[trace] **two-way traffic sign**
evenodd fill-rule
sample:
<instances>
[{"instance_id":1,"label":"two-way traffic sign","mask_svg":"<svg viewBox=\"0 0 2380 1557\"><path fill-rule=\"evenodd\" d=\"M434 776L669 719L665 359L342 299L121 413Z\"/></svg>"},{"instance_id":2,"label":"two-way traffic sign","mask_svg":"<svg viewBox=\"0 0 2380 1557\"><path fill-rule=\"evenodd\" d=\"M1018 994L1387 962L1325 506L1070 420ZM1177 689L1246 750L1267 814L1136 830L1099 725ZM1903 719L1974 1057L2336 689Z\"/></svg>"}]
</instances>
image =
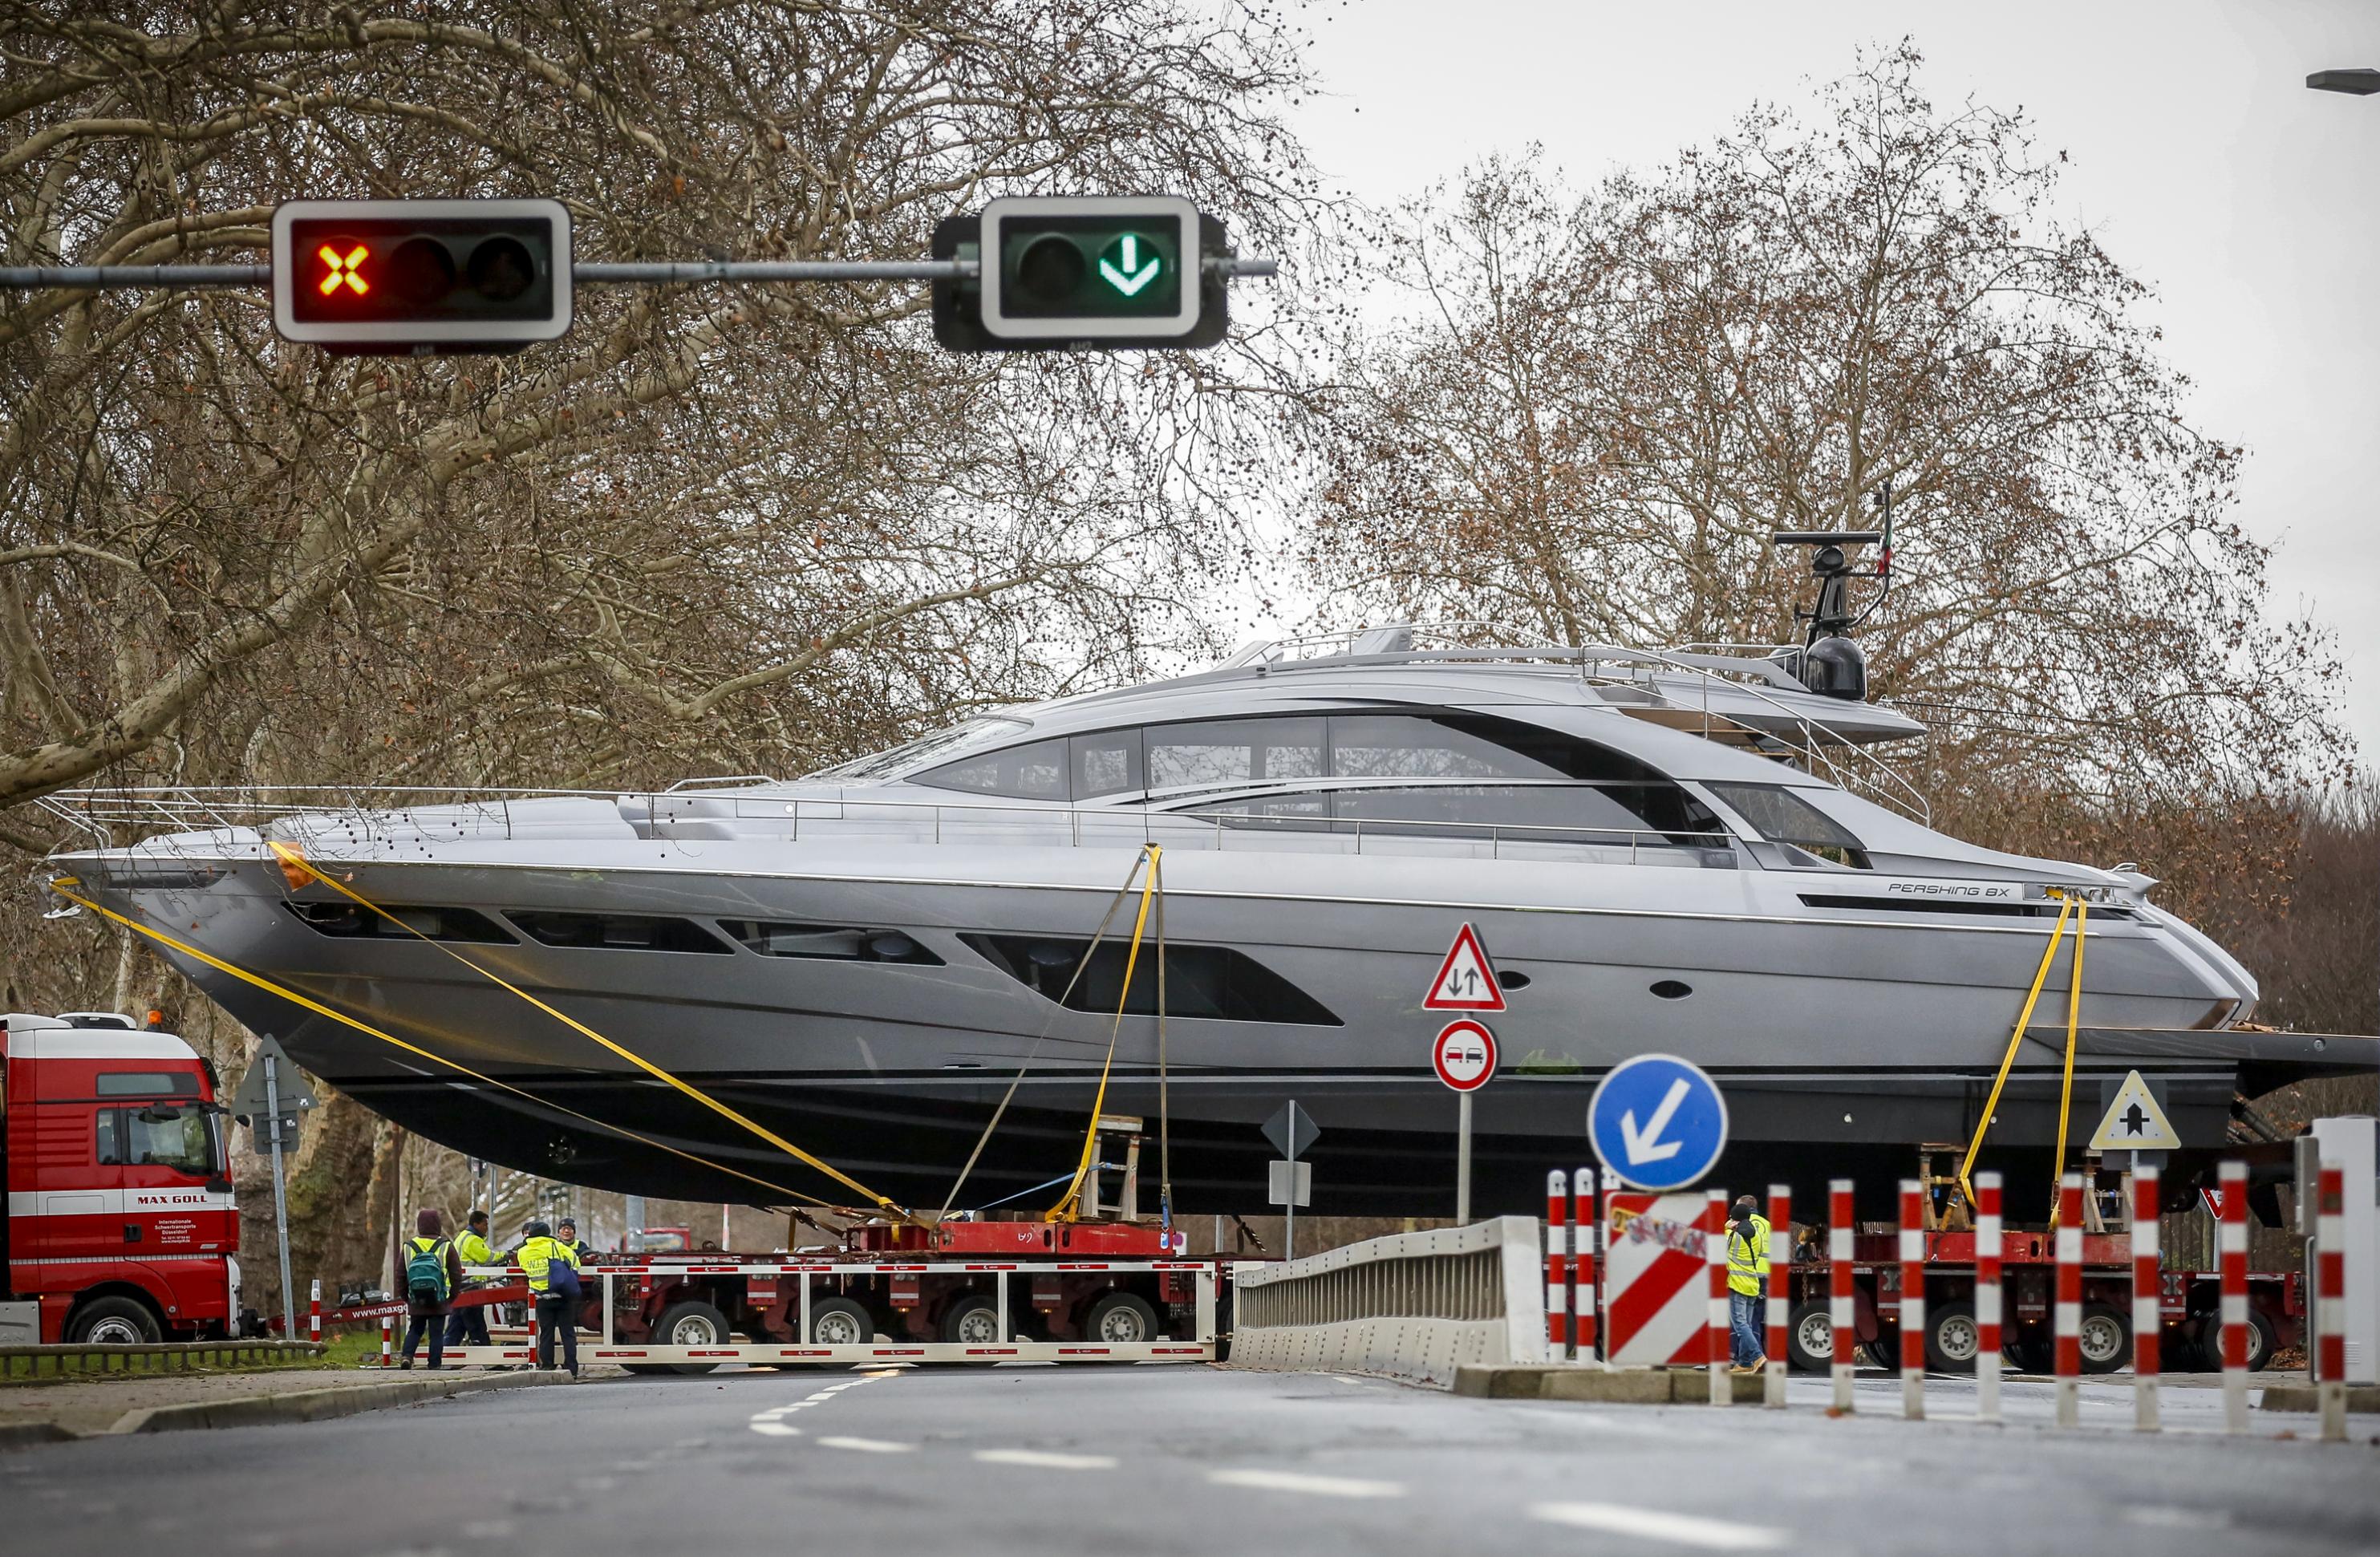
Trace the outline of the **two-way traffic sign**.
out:
<instances>
[{"instance_id":1,"label":"two-way traffic sign","mask_svg":"<svg viewBox=\"0 0 2380 1557\"><path fill-rule=\"evenodd\" d=\"M1708 1173L1726 1146L1729 1124L1725 1098L1709 1076L1688 1061L1658 1053L1634 1056L1610 1070L1595 1090L1586 1113L1590 1142L1600 1160L1629 1184L1646 1190L1664 1191L1690 1186Z\"/></svg>"},{"instance_id":2,"label":"two-way traffic sign","mask_svg":"<svg viewBox=\"0 0 2380 1557\"><path fill-rule=\"evenodd\" d=\"M1463 923L1440 965L1423 1004L1424 1009L1437 1011L1502 1012L1507 1009L1500 982L1473 924Z\"/></svg>"}]
</instances>

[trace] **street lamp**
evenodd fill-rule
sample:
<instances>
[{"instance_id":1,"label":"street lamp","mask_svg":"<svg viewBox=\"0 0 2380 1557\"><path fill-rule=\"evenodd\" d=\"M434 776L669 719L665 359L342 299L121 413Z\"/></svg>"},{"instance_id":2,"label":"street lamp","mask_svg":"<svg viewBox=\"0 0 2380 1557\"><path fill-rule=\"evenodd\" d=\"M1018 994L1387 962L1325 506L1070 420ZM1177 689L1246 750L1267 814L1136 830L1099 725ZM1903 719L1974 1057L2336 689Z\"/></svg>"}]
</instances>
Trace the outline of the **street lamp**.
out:
<instances>
[{"instance_id":1,"label":"street lamp","mask_svg":"<svg viewBox=\"0 0 2380 1557\"><path fill-rule=\"evenodd\" d=\"M2367 68L2340 68L2315 72L2307 77L2306 84L2309 89L2357 95L2372 95L2380 92L2380 69Z\"/></svg>"}]
</instances>

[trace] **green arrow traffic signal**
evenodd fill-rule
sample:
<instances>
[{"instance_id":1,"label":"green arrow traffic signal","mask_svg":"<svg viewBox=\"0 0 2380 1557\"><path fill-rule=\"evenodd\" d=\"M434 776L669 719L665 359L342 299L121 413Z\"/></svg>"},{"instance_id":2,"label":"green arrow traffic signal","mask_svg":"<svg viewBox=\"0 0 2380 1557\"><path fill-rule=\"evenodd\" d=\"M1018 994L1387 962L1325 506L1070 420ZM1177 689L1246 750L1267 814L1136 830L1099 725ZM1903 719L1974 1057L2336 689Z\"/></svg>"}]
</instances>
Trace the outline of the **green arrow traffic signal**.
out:
<instances>
[{"instance_id":1,"label":"green arrow traffic signal","mask_svg":"<svg viewBox=\"0 0 2380 1557\"><path fill-rule=\"evenodd\" d=\"M1177 197L1027 197L996 200L984 211L978 230L980 322L987 335L1012 349L1039 344L1184 345L1201 334L1208 300L1200 278L1203 224L1194 204Z\"/></svg>"},{"instance_id":2,"label":"green arrow traffic signal","mask_svg":"<svg viewBox=\"0 0 2380 1557\"><path fill-rule=\"evenodd\" d=\"M1155 244L1146 245L1139 234L1128 232L1120 236L1101 252L1098 272L1108 285L1127 298L1135 297L1159 277L1165 266Z\"/></svg>"}]
</instances>

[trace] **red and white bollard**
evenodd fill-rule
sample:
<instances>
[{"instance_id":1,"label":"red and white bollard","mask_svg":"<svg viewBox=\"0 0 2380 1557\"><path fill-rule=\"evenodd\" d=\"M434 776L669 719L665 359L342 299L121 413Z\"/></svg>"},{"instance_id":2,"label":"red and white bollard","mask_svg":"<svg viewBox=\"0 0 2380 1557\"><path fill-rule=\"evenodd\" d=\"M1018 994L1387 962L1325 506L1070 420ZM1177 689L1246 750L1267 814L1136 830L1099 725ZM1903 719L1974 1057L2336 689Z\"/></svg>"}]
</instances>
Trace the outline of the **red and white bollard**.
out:
<instances>
[{"instance_id":1,"label":"red and white bollard","mask_svg":"<svg viewBox=\"0 0 2380 1557\"><path fill-rule=\"evenodd\" d=\"M1597 1360L1598 1330L1597 1271L1603 1232L1594 1169L1582 1166L1572 1177L1573 1196L1573 1328L1576 1356L1582 1363Z\"/></svg>"},{"instance_id":2,"label":"red and white bollard","mask_svg":"<svg viewBox=\"0 0 2380 1557\"><path fill-rule=\"evenodd\" d=\"M2082 1174L2070 1173L2061 1175L2058 1197L2058 1216L2055 1234L2056 1285L2054 1309L2054 1362L2057 1425L2063 1427L2079 1426L2080 1330L2082 1306L2083 1190Z\"/></svg>"},{"instance_id":3,"label":"red and white bollard","mask_svg":"<svg viewBox=\"0 0 2380 1557\"><path fill-rule=\"evenodd\" d=\"M1829 1309L1832 1394L1832 1408L1846 1415L1855 1410L1852 1352L1857 1344L1853 1273L1853 1183L1850 1179L1830 1180L1828 1248L1830 1267Z\"/></svg>"},{"instance_id":4,"label":"red and white bollard","mask_svg":"<svg viewBox=\"0 0 2380 1557\"><path fill-rule=\"evenodd\" d=\"M1706 1226L1705 1241L1708 1303L1706 1332L1709 1402L1713 1406L1730 1405L1732 1397L1730 1329L1726 1228L1729 1206L1725 1190L1707 1190L1704 1221Z\"/></svg>"},{"instance_id":5,"label":"red and white bollard","mask_svg":"<svg viewBox=\"0 0 2380 1557\"><path fill-rule=\"evenodd\" d=\"M313 1279L310 1283L310 1341L318 1346L322 1340L321 1283L319 1279Z\"/></svg>"},{"instance_id":6,"label":"red and white bollard","mask_svg":"<svg viewBox=\"0 0 2380 1557\"><path fill-rule=\"evenodd\" d=\"M1569 1186L1566 1173L1557 1169L1548 1174L1548 1184L1546 1264L1546 1308L1549 1361L1566 1361L1570 1356L1571 1330L1569 1305L1569 1259L1568 1238Z\"/></svg>"},{"instance_id":7,"label":"red and white bollard","mask_svg":"<svg viewBox=\"0 0 2380 1557\"><path fill-rule=\"evenodd\" d=\"M2135 1382L2136 1430L2155 1431L2160 1428L2158 1393L2161 1366L2161 1277L2158 1169L2138 1165L2133 1171L2133 1198L2130 1230L2132 1257L2132 1320Z\"/></svg>"},{"instance_id":8,"label":"red and white bollard","mask_svg":"<svg viewBox=\"0 0 2380 1557\"><path fill-rule=\"evenodd\" d=\"M2219 1164L2218 1256L2220 1292L2220 1351L2226 1432L2243 1435L2248 1429L2247 1408L2249 1316L2247 1272L2248 1247L2246 1210L2248 1172L2245 1162L2227 1160Z\"/></svg>"},{"instance_id":9,"label":"red and white bollard","mask_svg":"<svg viewBox=\"0 0 2380 1557\"><path fill-rule=\"evenodd\" d=\"M1974 1182L1977 1199L1975 1236L1976 1275L1974 1306L1977 1333L1977 1401L1979 1420L1995 1423L2000 1419L2000 1392L2003 1355L2003 1247L2002 1177L1995 1172L1977 1174Z\"/></svg>"},{"instance_id":10,"label":"red and white bollard","mask_svg":"<svg viewBox=\"0 0 2380 1557\"><path fill-rule=\"evenodd\" d=\"M381 1367L389 1368L394 1367L392 1320L384 1316L381 1320Z\"/></svg>"},{"instance_id":11,"label":"red and white bollard","mask_svg":"<svg viewBox=\"0 0 2380 1557\"><path fill-rule=\"evenodd\" d=\"M2344 1265L2345 1254L2343 1171L2336 1162L2325 1162L2320 1166L2317 1230L2317 1291L2316 1312L2319 1371L2317 1393L2321 1421L2320 1437L2325 1441L2344 1441L2346 1435L2345 1339L2346 1322Z\"/></svg>"},{"instance_id":12,"label":"red and white bollard","mask_svg":"<svg viewBox=\"0 0 2380 1557\"><path fill-rule=\"evenodd\" d=\"M1771 1226L1768 1256L1770 1267L1766 1305L1766 1335L1767 1375L1764 1383L1764 1405L1781 1410L1786 1405L1786 1380L1789 1369L1788 1333L1791 1301L1792 1247L1790 1185L1769 1186L1767 1214Z\"/></svg>"},{"instance_id":13,"label":"red and white bollard","mask_svg":"<svg viewBox=\"0 0 2380 1557\"><path fill-rule=\"evenodd\" d=\"M1923 1419L1926 1328L1925 1295L1925 1187L1921 1181L1907 1178L1900 1183L1899 1270L1900 1284L1900 1341L1902 1406L1905 1419Z\"/></svg>"}]
</instances>

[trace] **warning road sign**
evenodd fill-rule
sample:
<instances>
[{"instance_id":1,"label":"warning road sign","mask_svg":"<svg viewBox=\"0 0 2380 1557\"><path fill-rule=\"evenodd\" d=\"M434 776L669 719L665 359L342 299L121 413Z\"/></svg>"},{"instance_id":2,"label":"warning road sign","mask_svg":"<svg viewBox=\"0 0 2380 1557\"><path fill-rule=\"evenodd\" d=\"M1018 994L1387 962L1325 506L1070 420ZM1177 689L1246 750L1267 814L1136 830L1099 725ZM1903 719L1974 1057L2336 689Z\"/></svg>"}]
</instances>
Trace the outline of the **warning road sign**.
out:
<instances>
[{"instance_id":1,"label":"warning road sign","mask_svg":"<svg viewBox=\"0 0 2380 1557\"><path fill-rule=\"evenodd\" d=\"M1439 1034L1432 1050L1433 1064L1440 1080L1451 1089L1466 1093L1484 1086L1494 1076L1498 1058L1496 1041L1491 1032L1477 1021L1459 1019L1447 1025Z\"/></svg>"},{"instance_id":2,"label":"warning road sign","mask_svg":"<svg viewBox=\"0 0 2380 1557\"><path fill-rule=\"evenodd\" d=\"M1503 1012L1506 1008L1501 988L1472 923L1464 922L1440 966L1423 1004L1427 1010Z\"/></svg>"},{"instance_id":3,"label":"warning road sign","mask_svg":"<svg viewBox=\"0 0 2380 1557\"><path fill-rule=\"evenodd\" d=\"M2098 1150L2179 1150L2183 1144L2138 1069L2129 1072L2088 1145Z\"/></svg>"}]
</instances>

